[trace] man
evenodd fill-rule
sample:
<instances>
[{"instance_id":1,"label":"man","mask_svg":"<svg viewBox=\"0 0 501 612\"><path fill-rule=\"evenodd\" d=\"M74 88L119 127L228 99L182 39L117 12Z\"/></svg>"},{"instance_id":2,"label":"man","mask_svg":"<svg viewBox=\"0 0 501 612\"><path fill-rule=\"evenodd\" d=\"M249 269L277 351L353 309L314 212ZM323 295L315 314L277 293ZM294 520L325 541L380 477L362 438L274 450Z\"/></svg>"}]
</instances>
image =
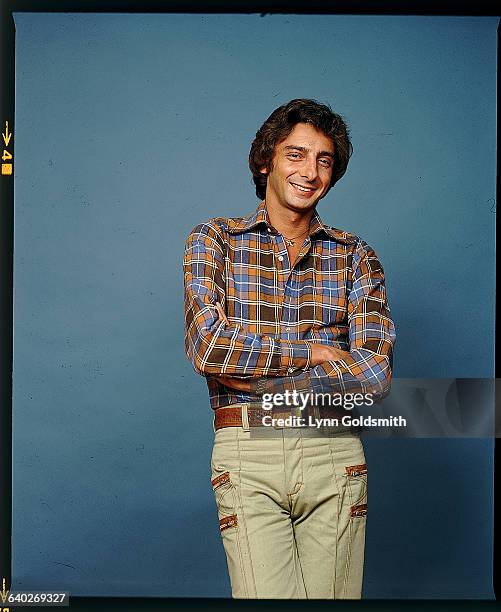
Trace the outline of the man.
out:
<instances>
[{"instance_id":1,"label":"man","mask_svg":"<svg viewBox=\"0 0 501 612\"><path fill-rule=\"evenodd\" d=\"M335 394L345 398L352 390L382 396L389 390L395 333L386 299L383 270L372 247L356 236L323 224L315 207L345 172L352 149L345 121L327 106L311 100L296 99L276 109L258 131L250 150L249 163L260 204L255 212L243 218L215 218L194 228L187 240L184 260L186 353L198 373L206 377L214 419L215 438L212 459L212 480L233 594L237 598L361 598L367 501L367 468L360 438L348 428L336 428L336 435L325 435L301 426L286 427L278 419L272 428L263 401L287 392ZM301 414L332 416L340 410L310 404ZM298 416L298 409L281 403L270 414Z\"/></svg>"}]
</instances>

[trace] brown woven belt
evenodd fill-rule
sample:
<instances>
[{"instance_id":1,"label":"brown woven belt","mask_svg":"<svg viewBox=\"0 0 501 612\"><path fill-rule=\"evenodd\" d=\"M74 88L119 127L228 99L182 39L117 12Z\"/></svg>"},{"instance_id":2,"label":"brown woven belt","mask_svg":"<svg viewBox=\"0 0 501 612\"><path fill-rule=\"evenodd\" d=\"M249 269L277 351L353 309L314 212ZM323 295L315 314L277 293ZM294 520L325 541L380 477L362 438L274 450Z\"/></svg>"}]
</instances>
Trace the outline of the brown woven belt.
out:
<instances>
[{"instance_id":1,"label":"brown woven belt","mask_svg":"<svg viewBox=\"0 0 501 612\"><path fill-rule=\"evenodd\" d=\"M240 427L243 425L242 420L242 408L240 404L233 406L220 407L215 410L214 421L214 429L216 430L226 427ZM249 426L263 426L262 420L265 415L270 414L270 410L265 410L261 408L248 406L248 416Z\"/></svg>"},{"instance_id":2,"label":"brown woven belt","mask_svg":"<svg viewBox=\"0 0 501 612\"><path fill-rule=\"evenodd\" d=\"M288 417L292 414L308 418L309 415L313 415L313 411L309 409L293 411L289 409L279 411L275 409L271 411L265 410L258 405L248 405L247 413L248 415L248 422L250 427L263 427L263 416L270 416L279 419ZM225 427L242 427L242 404L236 404L215 409L214 420L214 430L216 431ZM328 418L340 418L347 413L332 407L326 407L321 409L316 414L317 417Z\"/></svg>"}]
</instances>

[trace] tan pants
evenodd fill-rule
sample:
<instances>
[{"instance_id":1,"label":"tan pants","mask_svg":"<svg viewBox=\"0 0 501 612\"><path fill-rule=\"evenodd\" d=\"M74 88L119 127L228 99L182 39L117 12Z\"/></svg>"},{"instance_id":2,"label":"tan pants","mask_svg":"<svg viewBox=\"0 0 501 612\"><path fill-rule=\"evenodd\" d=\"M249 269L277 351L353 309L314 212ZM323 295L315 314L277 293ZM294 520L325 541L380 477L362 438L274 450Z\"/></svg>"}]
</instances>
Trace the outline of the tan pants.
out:
<instances>
[{"instance_id":1,"label":"tan pants","mask_svg":"<svg viewBox=\"0 0 501 612\"><path fill-rule=\"evenodd\" d=\"M262 438L241 427L227 427L216 431L211 463L212 481L218 511L221 534L227 559L233 598L299 598L360 599L362 587L367 501L367 471L362 443L359 438L347 432L332 436L299 429L271 430Z\"/></svg>"}]
</instances>

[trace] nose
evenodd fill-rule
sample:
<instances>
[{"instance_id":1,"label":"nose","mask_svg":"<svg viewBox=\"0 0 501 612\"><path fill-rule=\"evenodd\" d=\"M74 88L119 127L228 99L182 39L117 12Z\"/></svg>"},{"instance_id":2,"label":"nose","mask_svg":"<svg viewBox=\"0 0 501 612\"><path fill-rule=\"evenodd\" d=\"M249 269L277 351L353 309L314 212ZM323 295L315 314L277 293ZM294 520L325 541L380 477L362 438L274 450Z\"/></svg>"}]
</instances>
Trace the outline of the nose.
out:
<instances>
[{"instance_id":1,"label":"nose","mask_svg":"<svg viewBox=\"0 0 501 612\"><path fill-rule=\"evenodd\" d=\"M301 176L309 181L312 181L316 179L318 173L317 168L317 162L315 158L309 156L305 159L300 171Z\"/></svg>"}]
</instances>

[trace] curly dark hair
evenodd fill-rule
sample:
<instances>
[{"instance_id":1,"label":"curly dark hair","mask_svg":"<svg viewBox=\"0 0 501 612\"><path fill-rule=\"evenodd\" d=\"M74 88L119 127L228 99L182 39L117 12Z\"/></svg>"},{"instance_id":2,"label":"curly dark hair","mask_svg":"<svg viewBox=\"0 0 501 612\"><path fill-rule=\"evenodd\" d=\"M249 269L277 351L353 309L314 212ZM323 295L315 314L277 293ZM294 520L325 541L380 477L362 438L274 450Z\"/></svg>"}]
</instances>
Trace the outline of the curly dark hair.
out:
<instances>
[{"instance_id":1,"label":"curly dark hair","mask_svg":"<svg viewBox=\"0 0 501 612\"><path fill-rule=\"evenodd\" d=\"M347 125L341 116L333 112L330 106L323 104L311 99L295 99L275 109L257 132L249 153L249 165L256 188L256 195L261 199L265 198L267 179L267 175L260 172L263 167L271 168L273 155L276 145L283 141L292 131L295 125L299 123L311 124L332 140L334 147L334 162L331 183L331 187L345 174L350 156L353 150Z\"/></svg>"}]
</instances>

